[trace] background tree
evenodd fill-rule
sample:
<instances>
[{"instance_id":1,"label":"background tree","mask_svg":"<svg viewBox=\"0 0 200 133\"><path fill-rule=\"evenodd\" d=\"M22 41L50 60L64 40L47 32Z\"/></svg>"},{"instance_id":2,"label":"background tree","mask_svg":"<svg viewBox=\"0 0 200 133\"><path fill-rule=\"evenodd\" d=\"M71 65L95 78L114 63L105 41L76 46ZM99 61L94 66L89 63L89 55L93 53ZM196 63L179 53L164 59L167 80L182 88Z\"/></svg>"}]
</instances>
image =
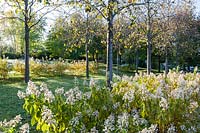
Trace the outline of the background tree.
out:
<instances>
[{"instance_id":1,"label":"background tree","mask_svg":"<svg viewBox=\"0 0 200 133\"><path fill-rule=\"evenodd\" d=\"M25 82L27 83L29 80L30 71L29 68L29 58L30 38L30 33L31 29L35 26L43 19L45 15L52 11L56 9L59 5L58 5L53 8L49 8L49 6L40 4L40 2L33 0L26 0L22 1L18 0L14 0L12 1L4 1L7 6L10 7L11 12L13 12L13 16L2 16L4 20L5 19L17 19L21 21L23 23L24 27L24 33L25 51ZM39 15L43 9L45 9L46 8L46 12ZM36 21L34 21L32 20L36 19ZM48 2L47 0L46 2Z\"/></svg>"}]
</instances>

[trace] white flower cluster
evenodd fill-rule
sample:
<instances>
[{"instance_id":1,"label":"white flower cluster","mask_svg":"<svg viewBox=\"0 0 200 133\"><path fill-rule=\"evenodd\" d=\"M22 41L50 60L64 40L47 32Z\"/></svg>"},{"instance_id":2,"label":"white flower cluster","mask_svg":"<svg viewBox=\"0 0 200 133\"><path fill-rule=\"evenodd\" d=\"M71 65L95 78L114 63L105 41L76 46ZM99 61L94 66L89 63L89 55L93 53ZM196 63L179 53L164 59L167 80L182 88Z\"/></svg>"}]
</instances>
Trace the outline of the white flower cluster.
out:
<instances>
[{"instance_id":1,"label":"white flower cluster","mask_svg":"<svg viewBox=\"0 0 200 133\"><path fill-rule=\"evenodd\" d=\"M78 88L77 86L76 88L72 89L68 90L70 91L65 92L64 96L66 97L66 103L68 104L72 104L72 105L76 102L82 99L83 95L82 93Z\"/></svg>"},{"instance_id":2,"label":"white flower cluster","mask_svg":"<svg viewBox=\"0 0 200 133\"><path fill-rule=\"evenodd\" d=\"M129 117L130 115L126 112L125 112L120 115L118 115L117 125L119 130L126 130L128 128L129 124Z\"/></svg>"},{"instance_id":3,"label":"white flower cluster","mask_svg":"<svg viewBox=\"0 0 200 133\"><path fill-rule=\"evenodd\" d=\"M112 113L104 122L104 127L103 132L107 133L111 133L114 132L115 128L115 117Z\"/></svg>"},{"instance_id":4,"label":"white flower cluster","mask_svg":"<svg viewBox=\"0 0 200 133\"><path fill-rule=\"evenodd\" d=\"M19 124L20 123L22 119L21 116L22 115L17 115L15 118L9 121L8 122L5 118L5 120L0 122L0 127L16 127L18 123Z\"/></svg>"},{"instance_id":5,"label":"white flower cluster","mask_svg":"<svg viewBox=\"0 0 200 133\"><path fill-rule=\"evenodd\" d=\"M41 93L40 92L38 89L38 87L31 81L29 81L28 84L26 91L26 96L32 95L33 94L37 97L39 97Z\"/></svg>"},{"instance_id":6,"label":"white flower cluster","mask_svg":"<svg viewBox=\"0 0 200 133\"><path fill-rule=\"evenodd\" d=\"M114 110L118 108L120 106L120 102L116 102L118 103L113 104L113 108Z\"/></svg>"},{"instance_id":7,"label":"white flower cluster","mask_svg":"<svg viewBox=\"0 0 200 133\"><path fill-rule=\"evenodd\" d=\"M167 133L176 133L176 127L172 124L171 124L167 131Z\"/></svg>"},{"instance_id":8,"label":"white flower cluster","mask_svg":"<svg viewBox=\"0 0 200 133\"><path fill-rule=\"evenodd\" d=\"M62 87L63 88L58 88L55 90L55 94L60 95L64 94L64 88Z\"/></svg>"},{"instance_id":9,"label":"white flower cluster","mask_svg":"<svg viewBox=\"0 0 200 133\"><path fill-rule=\"evenodd\" d=\"M140 130L139 133L157 133L158 132L157 128L157 124L153 125L155 124L150 124L152 125L148 128L144 128L141 132Z\"/></svg>"},{"instance_id":10,"label":"white flower cluster","mask_svg":"<svg viewBox=\"0 0 200 133\"><path fill-rule=\"evenodd\" d=\"M166 99L163 97L161 97L161 101L160 101L159 105L162 109L163 111L167 110L169 105L168 104L167 99Z\"/></svg>"},{"instance_id":11,"label":"white flower cluster","mask_svg":"<svg viewBox=\"0 0 200 133\"><path fill-rule=\"evenodd\" d=\"M90 131L89 133L98 133L99 131L95 128L97 127L93 127Z\"/></svg>"},{"instance_id":12,"label":"white flower cluster","mask_svg":"<svg viewBox=\"0 0 200 133\"><path fill-rule=\"evenodd\" d=\"M98 82L92 78L91 77L89 84L90 87L95 87L96 86L96 82Z\"/></svg>"},{"instance_id":13,"label":"white flower cluster","mask_svg":"<svg viewBox=\"0 0 200 133\"><path fill-rule=\"evenodd\" d=\"M42 83L44 84L41 84L40 89L40 91L44 93L44 99L49 103L53 102L55 98L55 97L52 92L48 89L46 84Z\"/></svg>"},{"instance_id":14,"label":"white flower cluster","mask_svg":"<svg viewBox=\"0 0 200 133\"><path fill-rule=\"evenodd\" d=\"M20 129L20 133L29 133L29 125L30 124L26 123L19 128Z\"/></svg>"},{"instance_id":15,"label":"white flower cluster","mask_svg":"<svg viewBox=\"0 0 200 133\"><path fill-rule=\"evenodd\" d=\"M130 103L134 101L135 97L135 91L133 90L129 90L131 91L126 92L123 97L122 99L125 101L128 101Z\"/></svg>"},{"instance_id":16,"label":"white flower cluster","mask_svg":"<svg viewBox=\"0 0 200 133\"><path fill-rule=\"evenodd\" d=\"M54 116L52 112L47 106L43 106L41 116L42 114L42 120L48 124L49 125L56 124L56 122L54 118Z\"/></svg>"}]
</instances>

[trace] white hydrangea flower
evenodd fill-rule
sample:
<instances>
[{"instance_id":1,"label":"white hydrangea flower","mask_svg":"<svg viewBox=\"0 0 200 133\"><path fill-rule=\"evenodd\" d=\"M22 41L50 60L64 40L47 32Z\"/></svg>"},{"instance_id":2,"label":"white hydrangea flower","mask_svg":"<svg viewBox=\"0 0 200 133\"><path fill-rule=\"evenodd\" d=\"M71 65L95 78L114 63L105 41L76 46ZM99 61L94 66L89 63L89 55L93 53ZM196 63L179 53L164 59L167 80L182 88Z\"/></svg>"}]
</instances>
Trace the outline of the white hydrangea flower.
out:
<instances>
[{"instance_id":1,"label":"white hydrangea flower","mask_svg":"<svg viewBox=\"0 0 200 133\"><path fill-rule=\"evenodd\" d=\"M82 93L77 87L73 89L68 90L70 91L65 92L64 96L66 97L66 103L68 104L72 104L72 105L77 101L81 100L82 98Z\"/></svg>"},{"instance_id":2,"label":"white hydrangea flower","mask_svg":"<svg viewBox=\"0 0 200 133\"><path fill-rule=\"evenodd\" d=\"M103 132L108 133L114 132L115 128L115 117L112 113L104 122L104 127Z\"/></svg>"},{"instance_id":3,"label":"white hydrangea flower","mask_svg":"<svg viewBox=\"0 0 200 133\"><path fill-rule=\"evenodd\" d=\"M185 125L181 125L180 128L182 131L186 130L186 126Z\"/></svg>"},{"instance_id":4,"label":"white hydrangea flower","mask_svg":"<svg viewBox=\"0 0 200 133\"><path fill-rule=\"evenodd\" d=\"M55 91L56 94L58 95L62 95L64 92L64 88L63 87L61 88L57 88Z\"/></svg>"},{"instance_id":5,"label":"white hydrangea flower","mask_svg":"<svg viewBox=\"0 0 200 133\"><path fill-rule=\"evenodd\" d=\"M50 91L46 91L48 92L44 92L44 96L45 100L49 103L53 102L55 98L52 92Z\"/></svg>"},{"instance_id":6,"label":"white hydrangea flower","mask_svg":"<svg viewBox=\"0 0 200 133\"><path fill-rule=\"evenodd\" d=\"M27 95L23 92L19 90L18 89L17 97L18 95L19 99L24 99L26 96Z\"/></svg>"},{"instance_id":7,"label":"white hydrangea flower","mask_svg":"<svg viewBox=\"0 0 200 133\"><path fill-rule=\"evenodd\" d=\"M98 110L97 110L93 112L92 115L93 116L96 118L97 118L99 114Z\"/></svg>"},{"instance_id":8,"label":"white hydrangea flower","mask_svg":"<svg viewBox=\"0 0 200 133\"><path fill-rule=\"evenodd\" d=\"M29 133L29 125L30 124L26 123L19 128L20 129L20 133Z\"/></svg>"},{"instance_id":9,"label":"white hydrangea flower","mask_svg":"<svg viewBox=\"0 0 200 133\"><path fill-rule=\"evenodd\" d=\"M167 110L169 105L168 104L167 99L166 99L163 97L161 97L161 102L160 100L159 106L163 109L161 110L165 110L163 111Z\"/></svg>"},{"instance_id":10,"label":"white hydrangea flower","mask_svg":"<svg viewBox=\"0 0 200 133\"><path fill-rule=\"evenodd\" d=\"M74 117L69 121L69 124L73 127L75 127L79 125L79 121L80 117L78 116Z\"/></svg>"},{"instance_id":11,"label":"white hydrangea flower","mask_svg":"<svg viewBox=\"0 0 200 133\"><path fill-rule=\"evenodd\" d=\"M118 108L120 106L120 102L118 102L114 104L113 107L114 110Z\"/></svg>"},{"instance_id":12,"label":"white hydrangea flower","mask_svg":"<svg viewBox=\"0 0 200 133\"><path fill-rule=\"evenodd\" d=\"M43 83L40 85L40 91L43 92L48 92L49 90L47 86L47 84Z\"/></svg>"},{"instance_id":13,"label":"white hydrangea flower","mask_svg":"<svg viewBox=\"0 0 200 133\"><path fill-rule=\"evenodd\" d=\"M89 84L90 87L95 87L96 85L96 80L95 80L92 78L91 77Z\"/></svg>"},{"instance_id":14,"label":"white hydrangea flower","mask_svg":"<svg viewBox=\"0 0 200 133\"><path fill-rule=\"evenodd\" d=\"M55 124L56 124L56 120L55 122L54 116L52 112L47 106L43 106L41 116L42 114L42 120L48 124L48 125Z\"/></svg>"},{"instance_id":15,"label":"white hydrangea flower","mask_svg":"<svg viewBox=\"0 0 200 133\"><path fill-rule=\"evenodd\" d=\"M95 128L97 127L93 127L90 131L90 133L98 133L99 131Z\"/></svg>"},{"instance_id":16,"label":"white hydrangea flower","mask_svg":"<svg viewBox=\"0 0 200 133\"><path fill-rule=\"evenodd\" d=\"M26 91L26 95L28 96L33 94L34 95L37 97L41 96L40 95L40 91L39 91L37 86L31 81L29 81L28 84Z\"/></svg>"},{"instance_id":17,"label":"white hydrangea flower","mask_svg":"<svg viewBox=\"0 0 200 133\"><path fill-rule=\"evenodd\" d=\"M127 113L125 112L120 115L118 117L117 123L118 127L120 130L127 129L129 125L129 116L131 116Z\"/></svg>"},{"instance_id":18,"label":"white hydrangea flower","mask_svg":"<svg viewBox=\"0 0 200 133\"><path fill-rule=\"evenodd\" d=\"M139 133L157 133L158 132L157 128L157 124L153 125L155 124L150 124L152 125L148 128L144 128L141 132L140 130Z\"/></svg>"},{"instance_id":19,"label":"white hydrangea flower","mask_svg":"<svg viewBox=\"0 0 200 133\"><path fill-rule=\"evenodd\" d=\"M84 93L84 95L86 99L90 99L91 97L91 93L92 95L91 91Z\"/></svg>"},{"instance_id":20,"label":"white hydrangea flower","mask_svg":"<svg viewBox=\"0 0 200 133\"><path fill-rule=\"evenodd\" d=\"M198 102L194 101L192 101L189 106L189 109L192 111L199 107Z\"/></svg>"},{"instance_id":21,"label":"white hydrangea flower","mask_svg":"<svg viewBox=\"0 0 200 133\"><path fill-rule=\"evenodd\" d=\"M0 125L3 127L16 127L18 123L20 123L22 119L21 116L22 115L17 115L15 118L9 121L6 120L6 119L2 122L0 122Z\"/></svg>"},{"instance_id":22,"label":"white hydrangea flower","mask_svg":"<svg viewBox=\"0 0 200 133\"><path fill-rule=\"evenodd\" d=\"M129 90L131 91L126 92L123 97L122 99L125 101L128 101L130 103L134 101L135 97L135 91L133 90Z\"/></svg>"},{"instance_id":23,"label":"white hydrangea flower","mask_svg":"<svg viewBox=\"0 0 200 133\"><path fill-rule=\"evenodd\" d=\"M167 133L176 133L176 127L172 124L171 124L167 131Z\"/></svg>"}]
</instances>

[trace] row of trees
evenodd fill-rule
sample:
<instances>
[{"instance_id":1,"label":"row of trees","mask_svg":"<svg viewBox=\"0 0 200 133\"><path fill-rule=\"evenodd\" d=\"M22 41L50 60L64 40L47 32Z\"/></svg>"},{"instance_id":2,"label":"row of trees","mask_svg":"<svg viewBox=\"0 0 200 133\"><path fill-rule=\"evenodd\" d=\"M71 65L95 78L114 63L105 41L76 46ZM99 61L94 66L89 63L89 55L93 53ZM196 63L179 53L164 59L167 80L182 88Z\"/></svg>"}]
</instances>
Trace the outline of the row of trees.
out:
<instances>
[{"instance_id":1,"label":"row of trees","mask_svg":"<svg viewBox=\"0 0 200 133\"><path fill-rule=\"evenodd\" d=\"M8 19L3 19L1 25L6 24L7 26L2 33L4 33L3 37L11 38L13 46L14 52L24 53L23 44L25 38L26 54L27 67L28 65L28 56L29 38L31 43L31 56L40 56L59 57L77 59L84 59L89 54L92 60L98 61L99 59L107 63L107 83L110 88L112 79L112 67L113 61L117 64L125 63L134 64L137 72L139 65L144 67L147 63L147 73L151 73L151 67L157 68L160 72L161 63L165 62L165 71L167 74L169 65L180 66L184 69L186 65L191 66L198 65L199 61L199 39L200 30L199 19L194 13L194 5L190 1L182 0L178 2L171 0L154 0L134 1L130 0L126 1L111 0L105 1L100 0L94 1L85 0L77 1L67 1L64 5L68 5L64 14L61 13L52 26L45 40L41 37L44 32L44 27L46 23L44 17L45 15L61 6L63 7L63 3L59 4L52 3L49 5L39 3L36 1L28 1L28 12L24 12L27 10L22 8L26 3L15 0L16 9L21 9L20 12L8 12L2 17ZM73 7L73 12L70 14L66 12ZM13 17L24 22L13 21ZM37 11L34 5L41 6ZM44 9L46 7L45 13L40 11ZM28 68L27 70L26 76L28 73Z\"/></svg>"}]
</instances>

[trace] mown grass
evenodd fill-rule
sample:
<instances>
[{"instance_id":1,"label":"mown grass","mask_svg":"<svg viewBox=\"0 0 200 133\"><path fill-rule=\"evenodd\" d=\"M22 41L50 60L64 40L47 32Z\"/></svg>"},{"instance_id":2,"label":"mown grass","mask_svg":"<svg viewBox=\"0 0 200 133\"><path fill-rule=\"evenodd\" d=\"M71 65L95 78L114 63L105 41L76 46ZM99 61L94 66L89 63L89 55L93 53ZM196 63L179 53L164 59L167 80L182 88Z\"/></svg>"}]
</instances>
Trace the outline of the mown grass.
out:
<instances>
[{"instance_id":1,"label":"mown grass","mask_svg":"<svg viewBox=\"0 0 200 133\"><path fill-rule=\"evenodd\" d=\"M18 90L25 90L27 85L27 84L24 83L24 80L23 75L11 75L10 74L9 79L2 80L4 79L0 79L0 95L1 93L0 100L0 121L4 120L5 119L9 120L19 114L23 114L22 115L26 120L26 117L28 117L22 107L23 103L23 101L18 98L17 95ZM31 75L31 80L37 84L38 85L39 85L43 82L47 84L47 85L50 90L54 90L57 88L64 87L65 91L74 87L74 75L71 75L67 74L69 75L57 76L47 76L43 77L35 75ZM105 64L99 64L98 70L96 74L94 74L90 75L90 78L93 78L98 80L101 86L105 86ZM86 80L85 75L76 75L76 76L78 80L80 90L81 89L83 88L83 81ZM125 75L133 76L135 72L126 71L122 71L121 70L120 75L127 74ZM115 66L114 69L114 73L117 73L116 68Z\"/></svg>"}]
</instances>

